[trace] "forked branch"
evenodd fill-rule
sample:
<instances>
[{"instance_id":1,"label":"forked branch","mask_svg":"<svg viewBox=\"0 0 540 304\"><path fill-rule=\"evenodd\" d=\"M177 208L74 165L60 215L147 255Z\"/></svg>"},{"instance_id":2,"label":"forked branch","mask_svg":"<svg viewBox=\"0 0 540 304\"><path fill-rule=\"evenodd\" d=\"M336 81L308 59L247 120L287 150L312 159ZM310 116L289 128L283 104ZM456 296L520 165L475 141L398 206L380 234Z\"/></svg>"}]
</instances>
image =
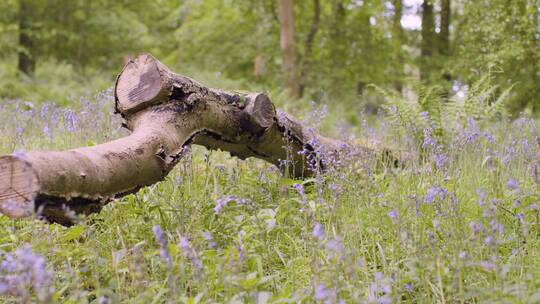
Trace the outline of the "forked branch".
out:
<instances>
[{"instance_id":1,"label":"forked branch","mask_svg":"<svg viewBox=\"0 0 540 304\"><path fill-rule=\"evenodd\" d=\"M112 200L137 191L141 188L162 181L178 161L187 147L192 144L199 144L211 149L220 149L240 158L256 157L272 163L296 177L310 176L314 169L323 170L347 147L345 143L324 137L308 129L287 113L276 109L266 94L238 94L209 88L187 77L173 73L164 65L148 54L144 54L127 63L117 79L115 91L116 109L125 120L126 127L133 132L129 136L100 145L58 152L50 151L39 151L29 152L22 156L9 155L0 157L0 212L14 218L30 216L37 213L50 221L67 225L73 222L72 212L87 214L100 211L101 207Z\"/></svg>"}]
</instances>

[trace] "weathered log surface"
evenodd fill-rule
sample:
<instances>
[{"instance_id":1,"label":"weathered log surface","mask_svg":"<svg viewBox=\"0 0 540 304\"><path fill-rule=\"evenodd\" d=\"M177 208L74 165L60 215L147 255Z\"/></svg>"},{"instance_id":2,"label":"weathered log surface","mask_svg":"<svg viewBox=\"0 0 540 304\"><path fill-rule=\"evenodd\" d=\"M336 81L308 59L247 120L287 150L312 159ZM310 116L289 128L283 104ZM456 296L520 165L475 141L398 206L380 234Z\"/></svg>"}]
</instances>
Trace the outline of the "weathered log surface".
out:
<instances>
[{"instance_id":1,"label":"weathered log surface","mask_svg":"<svg viewBox=\"0 0 540 304\"><path fill-rule=\"evenodd\" d=\"M314 169L325 169L347 145L343 142L327 138L305 127L289 114L276 109L266 94L239 94L209 88L188 77L176 74L150 55L142 54L138 58L127 63L117 79L115 92L117 112L125 119L125 126L133 132L127 137L99 145L59 152L49 151L36 151L17 156L0 156L0 212L14 218L30 216L37 213L50 221L68 225L74 221L71 211L87 214L97 212L109 201L137 191L141 188L163 180L181 157L185 148L192 144L199 144L211 149L220 149L240 158L257 157L278 166L292 176L301 177L312 175ZM369 153L371 149L365 148L365 152Z\"/></svg>"}]
</instances>

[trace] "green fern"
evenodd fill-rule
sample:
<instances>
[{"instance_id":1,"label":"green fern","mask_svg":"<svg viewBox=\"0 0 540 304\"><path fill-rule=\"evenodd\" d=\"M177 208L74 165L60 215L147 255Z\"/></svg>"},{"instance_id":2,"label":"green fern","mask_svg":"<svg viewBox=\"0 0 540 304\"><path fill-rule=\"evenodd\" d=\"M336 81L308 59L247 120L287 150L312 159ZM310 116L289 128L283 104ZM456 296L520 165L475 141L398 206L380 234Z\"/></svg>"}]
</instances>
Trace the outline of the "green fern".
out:
<instances>
[{"instance_id":1,"label":"green fern","mask_svg":"<svg viewBox=\"0 0 540 304\"><path fill-rule=\"evenodd\" d=\"M396 92L383 89L377 86L373 86L385 99L384 109L390 122L401 132L409 129L420 146L423 140L423 131L426 127L432 130L432 135L441 143L447 142L454 131L457 122L461 127L465 127L469 116L480 124L497 120L506 119L508 115L506 108L512 90L512 86L500 92L500 87L491 84L491 75L488 73L472 84L468 90L467 95L462 99L455 97L448 99L440 87L418 85L413 88L418 96L416 100L408 100Z\"/></svg>"}]
</instances>

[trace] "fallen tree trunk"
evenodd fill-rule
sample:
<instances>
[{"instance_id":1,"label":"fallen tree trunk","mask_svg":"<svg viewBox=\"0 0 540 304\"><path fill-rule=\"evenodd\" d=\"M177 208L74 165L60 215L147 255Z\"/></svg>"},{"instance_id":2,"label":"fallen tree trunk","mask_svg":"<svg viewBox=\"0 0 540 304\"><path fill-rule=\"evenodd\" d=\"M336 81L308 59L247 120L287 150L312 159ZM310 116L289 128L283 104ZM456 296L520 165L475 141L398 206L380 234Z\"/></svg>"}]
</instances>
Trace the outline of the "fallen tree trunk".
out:
<instances>
[{"instance_id":1,"label":"fallen tree trunk","mask_svg":"<svg viewBox=\"0 0 540 304\"><path fill-rule=\"evenodd\" d=\"M211 149L220 149L240 158L256 157L272 163L294 177L304 177L329 167L348 146L343 142L327 138L305 127L289 114L275 109L269 98L264 94L237 94L209 88L187 77L174 73L150 55L144 54L128 62L118 77L115 90L116 110L125 120L125 126L133 132L127 137L99 145L59 152L45 151L29 152L23 155L0 156L0 212L11 217L18 218L39 214L49 221L68 225L74 222L74 213L87 214L97 212L109 201L137 191L141 188L163 180L191 144L199 144ZM365 152L370 154L371 148L361 148Z\"/></svg>"}]
</instances>

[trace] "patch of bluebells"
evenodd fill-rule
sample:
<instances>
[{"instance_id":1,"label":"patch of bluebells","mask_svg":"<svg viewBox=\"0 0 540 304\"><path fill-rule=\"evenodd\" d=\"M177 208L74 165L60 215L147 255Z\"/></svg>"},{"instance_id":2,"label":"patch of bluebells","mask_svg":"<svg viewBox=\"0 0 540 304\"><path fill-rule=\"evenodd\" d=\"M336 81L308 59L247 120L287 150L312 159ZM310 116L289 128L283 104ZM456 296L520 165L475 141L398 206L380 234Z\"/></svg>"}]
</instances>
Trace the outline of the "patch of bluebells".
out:
<instances>
[{"instance_id":1,"label":"patch of bluebells","mask_svg":"<svg viewBox=\"0 0 540 304\"><path fill-rule=\"evenodd\" d=\"M434 162L437 169L440 170L445 167L449 160L448 156L445 154L441 145L440 146L432 133L434 129L430 128L425 128L423 133L424 135L424 139L422 145L422 149L425 151L432 151L432 159Z\"/></svg>"},{"instance_id":2,"label":"patch of bluebells","mask_svg":"<svg viewBox=\"0 0 540 304\"><path fill-rule=\"evenodd\" d=\"M245 260L246 254L244 243L245 232L243 230L238 233L238 242L236 247L238 252L238 261L239 265L242 265L244 260Z\"/></svg>"},{"instance_id":3,"label":"patch of bluebells","mask_svg":"<svg viewBox=\"0 0 540 304\"><path fill-rule=\"evenodd\" d=\"M76 131L78 122L77 117L74 111L70 109L67 109L64 115L65 124L66 128L69 132L73 132Z\"/></svg>"},{"instance_id":4,"label":"patch of bluebells","mask_svg":"<svg viewBox=\"0 0 540 304\"><path fill-rule=\"evenodd\" d=\"M179 242L179 246L182 250L185 258L189 260L191 263L193 268L194 268L196 276L199 278L202 273L204 267L199 254L197 250L191 245L189 239L186 237L182 237Z\"/></svg>"},{"instance_id":5,"label":"patch of bluebells","mask_svg":"<svg viewBox=\"0 0 540 304\"><path fill-rule=\"evenodd\" d=\"M163 261L167 266L170 270L172 267L172 259L169 252L168 247L168 241L167 237L162 229L159 225L155 225L152 229L156 242L159 244L160 250L160 256Z\"/></svg>"},{"instance_id":6,"label":"patch of bluebells","mask_svg":"<svg viewBox=\"0 0 540 304\"><path fill-rule=\"evenodd\" d=\"M393 303L391 295L392 288L391 285L392 280L388 278L385 278L383 274L379 272L375 273L374 281L369 286L367 301L369 303L385 304L389 304Z\"/></svg>"},{"instance_id":7,"label":"patch of bluebells","mask_svg":"<svg viewBox=\"0 0 540 304\"><path fill-rule=\"evenodd\" d=\"M217 249L217 244L214 239L213 235L209 232L204 232L203 235L204 239L208 242L208 247L212 249Z\"/></svg>"},{"instance_id":8,"label":"patch of bluebells","mask_svg":"<svg viewBox=\"0 0 540 304\"><path fill-rule=\"evenodd\" d=\"M308 201L304 188L305 187L301 184L295 183L292 187L297 191L301 198L301 200L303 205L307 205Z\"/></svg>"},{"instance_id":9,"label":"patch of bluebells","mask_svg":"<svg viewBox=\"0 0 540 304\"><path fill-rule=\"evenodd\" d=\"M444 188L438 186L434 186L434 187L429 188L425 197L424 198L424 203L430 204L432 203L438 198L442 201L444 201L449 194L448 190Z\"/></svg>"},{"instance_id":10,"label":"patch of bluebells","mask_svg":"<svg viewBox=\"0 0 540 304\"><path fill-rule=\"evenodd\" d=\"M37 299L41 303L50 303L54 291L53 282L53 273L47 269L45 258L38 254L34 253L31 249L30 245L27 244L11 253L4 255L3 259L0 264L0 295L9 295L17 297L23 303L29 302L31 294L31 289L33 290Z\"/></svg>"},{"instance_id":11,"label":"patch of bluebells","mask_svg":"<svg viewBox=\"0 0 540 304\"><path fill-rule=\"evenodd\" d=\"M480 138L484 138L489 144L494 144L495 140L494 136L490 133L486 131L481 131L473 117L467 117L467 126L463 131L458 138L464 142L464 144L472 144L477 142Z\"/></svg>"},{"instance_id":12,"label":"patch of bluebells","mask_svg":"<svg viewBox=\"0 0 540 304\"><path fill-rule=\"evenodd\" d=\"M516 179L512 178L510 178L507 182L507 187L511 190L517 192L519 192L520 187L519 183Z\"/></svg>"},{"instance_id":13,"label":"patch of bluebells","mask_svg":"<svg viewBox=\"0 0 540 304\"><path fill-rule=\"evenodd\" d=\"M320 283L315 286L314 292L314 296L315 300L320 301L323 303L327 304L340 303L344 303L343 299L338 302L337 301L337 293L335 289L331 289L326 287L324 283Z\"/></svg>"},{"instance_id":14,"label":"patch of bluebells","mask_svg":"<svg viewBox=\"0 0 540 304\"><path fill-rule=\"evenodd\" d=\"M325 231L324 227L321 223L317 222L316 222L313 228L313 230L312 234L315 239L320 242L324 241L325 237Z\"/></svg>"},{"instance_id":15,"label":"patch of bluebells","mask_svg":"<svg viewBox=\"0 0 540 304\"><path fill-rule=\"evenodd\" d=\"M326 247L327 253L329 258L335 257L341 260L344 258L344 252L345 254L343 242L339 236L337 236L332 239L328 240L325 247Z\"/></svg>"},{"instance_id":16,"label":"patch of bluebells","mask_svg":"<svg viewBox=\"0 0 540 304\"><path fill-rule=\"evenodd\" d=\"M216 203L214 209L215 214L220 214L225 206L231 202L235 202L240 205L251 205L252 203L251 199L240 198L236 196L232 195L227 195L216 199Z\"/></svg>"},{"instance_id":17,"label":"patch of bluebells","mask_svg":"<svg viewBox=\"0 0 540 304\"><path fill-rule=\"evenodd\" d=\"M317 173L321 170L320 165L322 160L326 168L329 164L321 157L326 154L322 151L323 147L315 136L311 136L313 137L305 144L303 149L297 152L298 155L302 155L306 160L306 162L310 171ZM312 128L308 128L308 133L312 135L314 131Z\"/></svg>"}]
</instances>

